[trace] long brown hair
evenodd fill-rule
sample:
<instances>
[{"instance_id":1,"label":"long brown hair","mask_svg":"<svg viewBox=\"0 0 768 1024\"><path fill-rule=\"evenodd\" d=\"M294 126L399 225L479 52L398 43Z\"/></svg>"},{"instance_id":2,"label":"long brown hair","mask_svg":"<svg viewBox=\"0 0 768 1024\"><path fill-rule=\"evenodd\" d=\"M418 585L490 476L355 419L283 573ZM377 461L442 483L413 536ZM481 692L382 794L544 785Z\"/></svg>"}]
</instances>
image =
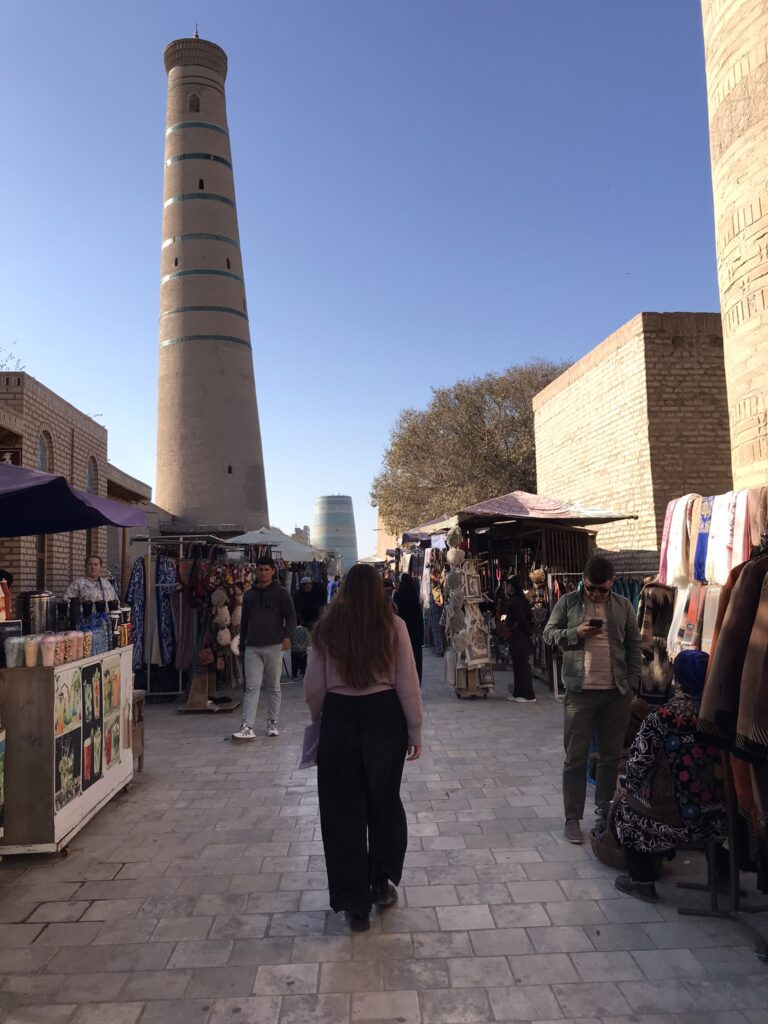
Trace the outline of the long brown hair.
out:
<instances>
[{"instance_id":1,"label":"long brown hair","mask_svg":"<svg viewBox=\"0 0 768 1024\"><path fill-rule=\"evenodd\" d=\"M395 629L393 608L385 594L380 576L373 566L358 564L350 569L334 597L313 630L313 644L332 659L344 683L352 688L363 689L373 684L376 678L388 673L394 660Z\"/></svg>"}]
</instances>

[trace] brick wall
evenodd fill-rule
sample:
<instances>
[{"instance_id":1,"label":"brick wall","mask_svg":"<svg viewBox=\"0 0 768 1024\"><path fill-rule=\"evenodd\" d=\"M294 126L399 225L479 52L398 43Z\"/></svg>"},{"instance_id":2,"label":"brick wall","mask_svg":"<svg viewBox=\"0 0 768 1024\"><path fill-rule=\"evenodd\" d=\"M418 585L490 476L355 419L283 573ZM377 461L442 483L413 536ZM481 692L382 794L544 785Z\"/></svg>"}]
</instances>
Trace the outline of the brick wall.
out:
<instances>
[{"instance_id":1,"label":"brick wall","mask_svg":"<svg viewBox=\"0 0 768 1024\"><path fill-rule=\"evenodd\" d=\"M611 554L618 569L649 570L656 566L666 504L669 498L690 489L719 494L730 487L730 451L719 317L715 314L641 314L621 327L534 398L538 493L633 514L638 518L600 526L597 536L598 549Z\"/></svg>"},{"instance_id":2,"label":"brick wall","mask_svg":"<svg viewBox=\"0 0 768 1024\"><path fill-rule=\"evenodd\" d=\"M7 414L12 414L14 423L22 432L22 464L29 468L37 468L38 441L44 431L50 440L49 470L63 475L76 487L86 490L88 460L93 459L95 463L95 493L107 496L107 433L106 429L65 401L27 373L0 374L0 425L10 422ZM82 573L86 550L86 531L73 533L55 534L46 537L46 587L60 595L74 576ZM0 563L15 575L14 592L36 588L35 555L36 537L0 539ZM93 552L106 558L106 528L93 531Z\"/></svg>"}]
</instances>

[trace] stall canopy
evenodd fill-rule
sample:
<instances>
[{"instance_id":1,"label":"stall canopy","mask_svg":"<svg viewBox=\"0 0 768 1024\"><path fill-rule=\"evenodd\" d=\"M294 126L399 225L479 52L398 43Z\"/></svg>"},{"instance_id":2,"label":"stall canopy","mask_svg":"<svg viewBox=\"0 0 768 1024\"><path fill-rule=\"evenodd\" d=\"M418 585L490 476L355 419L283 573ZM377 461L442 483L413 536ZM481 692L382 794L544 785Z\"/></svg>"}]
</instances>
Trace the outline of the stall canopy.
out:
<instances>
[{"instance_id":1,"label":"stall canopy","mask_svg":"<svg viewBox=\"0 0 768 1024\"><path fill-rule=\"evenodd\" d=\"M228 539L226 544L236 546L254 546L265 545L278 550L282 558L288 562L306 562L315 560L322 561L327 557L325 553L319 550L301 543L278 531L263 527L258 530L253 531Z\"/></svg>"},{"instance_id":2,"label":"stall canopy","mask_svg":"<svg viewBox=\"0 0 768 1024\"><path fill-rule=\"evenodd\" d=\"M0 463L0 536L11 537L46 534L79 530L102 526L137 527L146 526L146 514L140 506L128 505L73 488L64 477Z\"/></svg>"},{"instance_id":3,"label":"stall canopy","mask_svg":"<svg viewBox=\"0 0 768 1024\"><path fill-rule=\"evenodd\" d=\"M625 519L637 519L636 515L613 510L597 508L575 503L570 503L521 491L514 492L471 505L452 515L433 520L404 533L403 541L423 539L436 533L446 531L455 525L488 525L506 522L526 521L539 524L582 526L599 525Z\"/></svg>"}]
</instances>

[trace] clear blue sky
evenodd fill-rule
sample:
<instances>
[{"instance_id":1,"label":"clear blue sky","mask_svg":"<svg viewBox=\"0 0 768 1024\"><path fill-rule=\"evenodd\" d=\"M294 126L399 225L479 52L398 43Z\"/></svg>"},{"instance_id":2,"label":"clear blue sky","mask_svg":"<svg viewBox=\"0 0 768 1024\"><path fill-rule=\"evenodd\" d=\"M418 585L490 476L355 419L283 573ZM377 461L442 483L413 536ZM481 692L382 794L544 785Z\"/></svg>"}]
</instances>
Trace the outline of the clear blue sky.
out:
<instances>
[{"instance_id":1,"label":"clear blue sky","mask_svg":"<svg viewBox=\"0 0 768 1024\"><path fill-rule=\"evenodd\" d=\"M432 387L536 357L577 358L641 310L717 310L701 18L697 0L327 0L109 2L82 0L75 4L9 0L3 14L3 240L0 271L1 345L14 342L27 370L109 428L110 458L120 467L153 484L165 84L161 53L166 42L194 30L229 52L228 102L240 225L272 521L285 530L311 520L315 495L338 492L354 495L360 554L373 550L375 517L367 495L396 415L405 405L425 406Z\"/></svg>"}]
</instances>

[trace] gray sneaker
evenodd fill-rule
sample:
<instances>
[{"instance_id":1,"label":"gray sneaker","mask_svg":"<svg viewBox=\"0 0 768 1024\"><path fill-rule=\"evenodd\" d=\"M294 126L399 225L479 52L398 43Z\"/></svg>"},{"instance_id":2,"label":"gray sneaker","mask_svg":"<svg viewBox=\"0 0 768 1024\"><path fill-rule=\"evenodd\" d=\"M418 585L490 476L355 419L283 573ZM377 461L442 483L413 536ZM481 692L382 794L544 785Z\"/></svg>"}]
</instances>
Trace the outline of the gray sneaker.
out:
<instances>
[{"instance_id":1,"label":"gray sneaker","mask_svg":"<svg viewBox=\"0 0 768 1024\"><path fill-rule=\"evenodd\" d=\"M273 719L268 720L266 733L267 737L275 737L279 736L279 732L278 728L277 721Z\"/></svg>"},{"instance_id":2,"label":"gray sneaker","mask_svg":"<svg viewBox=\"0 0 768 1024\"><path fill-rule=\"evenodd\" d=\"M568 842L575 844L583 844L584 838L579 819L567 819L565 823L564 835Z\"/></svg>"}]
</instances>

